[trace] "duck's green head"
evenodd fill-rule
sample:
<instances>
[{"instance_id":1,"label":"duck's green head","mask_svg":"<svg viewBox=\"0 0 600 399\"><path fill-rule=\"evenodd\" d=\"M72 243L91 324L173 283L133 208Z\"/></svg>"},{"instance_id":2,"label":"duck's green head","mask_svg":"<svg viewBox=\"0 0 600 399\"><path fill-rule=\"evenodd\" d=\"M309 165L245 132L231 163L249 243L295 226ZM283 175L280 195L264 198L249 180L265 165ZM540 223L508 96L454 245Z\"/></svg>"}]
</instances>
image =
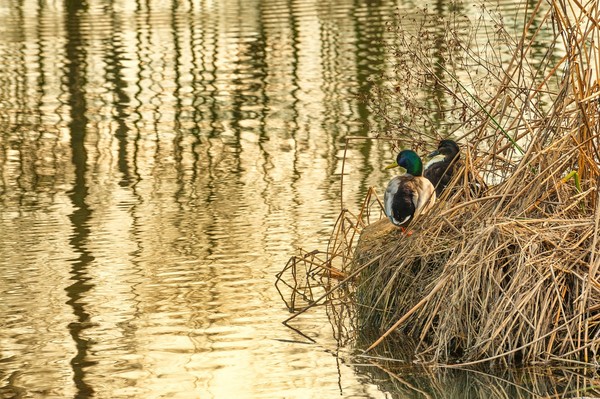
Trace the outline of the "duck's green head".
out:
<instances>
[{"instance_id":1,"label":"duck's green head","mask_svg":"<svg viewBox=\"0 0 600 399\"><path fill-rule=\"evenodd\" d=\"M419 156L414 151L410 150L403 150L397 155L396 162L389 165L385 168L387 169L399 166L405 168L406 172L414 176L421 176L423 168L422 162Z\"/></svg>"}]
</instances>

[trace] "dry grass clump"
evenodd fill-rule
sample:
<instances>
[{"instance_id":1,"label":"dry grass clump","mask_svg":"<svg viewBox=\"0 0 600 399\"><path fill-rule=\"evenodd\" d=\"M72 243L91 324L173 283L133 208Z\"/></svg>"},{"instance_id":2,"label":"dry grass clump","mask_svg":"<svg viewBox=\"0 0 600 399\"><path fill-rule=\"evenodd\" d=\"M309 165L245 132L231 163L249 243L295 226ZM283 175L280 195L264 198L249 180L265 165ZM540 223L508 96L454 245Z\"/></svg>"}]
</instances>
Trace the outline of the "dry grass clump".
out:
<instances>
[{"instance_id":1,"label":"dry grass clump","mask_svg":"<svg viewBox=\"0 0 600 399\"><path fill-rule=\"evenodd\" d=\"M527 14L522 35L514 40L506 31L501 20L493 21L488 45L479 48L468 41L487 25L479 20L475 26L454 19L441 37L432 39L425 22L413 34L400 26L397 30L397 61L387 87L375 91L371 107L387 123L384 135L403 138L404 147L420 148L441 138L454 137L463 147L461 174L455 177L433 209L410 226L414 233L408 238L384 219L370 224L367 216L380 215L377 194L371 191L358 215L343 209L326 253L308 252L292 258L276 278L282 297L302 298L301 304L286 302L293 314L286 323L325 299L335 333L339 339L358 339L370 351L384 341L402 343L403 353L385 355L408 357L428 363L461 365L568 362L597 365L600 340L600 213L598 202L600 111L600 11L596 1L585 3L556 0L549 5L541 0ZM543 26L551 26L555 41L541 50L539 36ZM487 183L490 188L475 196L468 186L474 180ZM439 89L433 98L421 97L417 88L430 85ZM401 136L406 132L422 132L425 126L430 134ZM378 338L365 338L374 332Z\"/></svg>"},{"instance_id":2,"label":"dry grass clump","mask_svg":"<svg viewBox=\"0 0 600 399\"><path fill-rule=\"evenodd\" d=\"M381 257L362 271L356 286L357 331L374 328L384 334L367 349L398 336L392 332L400 332L415 341L414 357L427 362L472 364L485 362L528 363L559 361L596 363L600 340L600 210L597 206L598 167L599 103L600 13L596 1L586 4L555 1L546 11L539 2L526 25L521 40L516 42L514 56L499 69L479 58L479 65L495 73L485 77L487 83L483 92L477 92L476 81L463 82L462 77L453 75L450 63L433 74L463 115L470 115L469 145L465 147L463 174L482 178L496 184L479 197L473 197L466 186L466 179L457 177L432 211L415 222L413 236L407 237L395 230L378 242L360 243L357 252L357 267L362 267L375 251ZM530 65L527 60L537 33L529 30L539 20L552 22L564 56L558 57L549 52L543 60L556 59L556 64ZM362 233L366 241L381 228L381 223L368 226ZM413 55L423 62L422 67L429 72L428 58L417 49Z\"/></svg>"},{"instance_id":3,"label":"dry grass clump","mask_svg":"<svg viewBox=\"0 0 600 399\"><path fill-rule=\"evenodd\" d=\"M398 241L385 247L385 257L362 273L357 293L359 327L398 328L418 342L415 353L417 357L438 362L493 360L533 362L565 358L588 361L595 356L600 323L600 286L597 275L598 224L594 217L573 217L530 218L526 215L516 217L510 212L493 212L498 203L490 196L470 205L448 209L441 207L414 226L415 232L410 238L402 237L398 232L392 233Z\"/></svg>"}]
</instances>

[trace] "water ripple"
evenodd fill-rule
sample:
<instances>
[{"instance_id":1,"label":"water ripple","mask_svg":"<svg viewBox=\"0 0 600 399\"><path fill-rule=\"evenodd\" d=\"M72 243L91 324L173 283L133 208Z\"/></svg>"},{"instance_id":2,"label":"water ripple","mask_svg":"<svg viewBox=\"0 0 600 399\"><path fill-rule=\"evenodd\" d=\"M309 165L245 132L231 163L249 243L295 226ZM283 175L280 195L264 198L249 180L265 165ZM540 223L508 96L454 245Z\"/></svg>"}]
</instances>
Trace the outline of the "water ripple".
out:
<instances>
[{"instance_id":1,"label":"water ripple","mask_svg":"<svg viewBox=\"0 0 600 399\"><path fill-rule=\"evenodd\" d=\"M339 210L342 191L339 179L345 135L364 135L379 123L358 97L369 92L390 66L385 42L394 35L387 24L396 11L411 17L415 5L388 1L302 1L226 2L14 2L0 7L0 155L0 311L4 322L0 334L0 397L291 397L386 397L391 395L326 351L336 347L326 315L317 310L296 324L319 342L315 345L298 344L303 338L280 323L288 314L274 286L274 277L297 248L324 250ZM390 153L389 145L365 141L348 148L343 189L345 206L356 208L369 185L382 186L388 177L380 168Z\"/></svg>"}]
</instances>

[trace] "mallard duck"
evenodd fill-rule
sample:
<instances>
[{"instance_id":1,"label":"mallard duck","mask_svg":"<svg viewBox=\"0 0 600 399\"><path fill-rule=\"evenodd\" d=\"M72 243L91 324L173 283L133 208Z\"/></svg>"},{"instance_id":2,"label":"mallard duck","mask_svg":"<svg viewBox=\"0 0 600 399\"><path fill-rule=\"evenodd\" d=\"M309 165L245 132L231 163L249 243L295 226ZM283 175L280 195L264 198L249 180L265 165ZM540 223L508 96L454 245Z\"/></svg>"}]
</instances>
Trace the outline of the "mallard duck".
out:
<instances>
[{"instance_id":1,"label":"mallard duck","mask_svg":"<svg viewBox=\"0 0 600 399\"><path fill-rule=\"evenodd\" d=\"M432 183L436 190L437 197L440 197L454 176L464 164L459 155L460 149L456 142L452 140L441 140L437 150L429 154L428 157L435 157L439 155L444 155L441 160L432 159L426 166L423 175ZM487 190L487 186L484 181L475 174L470 171L466 171L466 175L468 191L472 197L480 197ZM459 182L458 186L464 186L464 175L459 178Z\"/></svg>"},{"instance_id":2,"label":"mallard duck","mask_svg":"<svg viewBox=\"0 0 600 399\"><path fill-rule=\"evenodd\" d=\"M384 195L384 209L385 213L393 224L402 227L403 231L405 226L409 224L412 220L422 213L427 211L435 202L436 196L434 188L430 181L422 176L423 165L421 160L417 154L411 150L403 150L397 155L396 162L386 167L387 169L399 166L407 170L404 174L397 176L390 180Z\"/></svg>"},{"instance_id":3,"label":"mallard duck","mask_svg":"<svg viewBox=\"0 0 600 399\"><path fill-rule=\"evenodd\" d=\"M443 191L452 179L453 175L459 166L458 157L460 149L456 142L452 140L441 140L437 149L428 155L428 157L434 157L438 155L444 155L444 158L438 161L431 162L425 169L423 174L432 184L435 187L436 195L440 197Z\"/></svg>"}]
</instances>

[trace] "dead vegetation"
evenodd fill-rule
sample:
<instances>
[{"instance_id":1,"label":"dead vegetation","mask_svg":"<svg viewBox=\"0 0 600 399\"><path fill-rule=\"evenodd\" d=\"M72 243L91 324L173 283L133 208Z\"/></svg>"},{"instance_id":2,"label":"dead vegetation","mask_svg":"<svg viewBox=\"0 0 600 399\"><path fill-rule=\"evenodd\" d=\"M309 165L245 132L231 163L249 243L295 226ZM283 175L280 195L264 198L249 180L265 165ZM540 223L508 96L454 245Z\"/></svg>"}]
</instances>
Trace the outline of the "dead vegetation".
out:
<instances>
[{"instance_id":1,"label":"dead vegetation","mask_svg":"<svg viewBox=\"0 0 600 399\"><path fill-rule=\"evenodd\" d=\"M600 346L600 211L598 205L600 86L600 13L597 2L559 1L541 2L528 12L521 38L508 39L496 21L494 37L505 45L480 49L463 44L457 29L449 29L442 39L446 52L432 56L430 46L414 46L413 35L398 27L398 60L389 90L374 93L375 111L388 121L388 133L392 136L419 129L422 123L391 106L400 103L414 115L423 99L410 93L410 84L433 84L441 89L446 100L431 103L446 122L438 127L434 140L451 135L463 144L463 176L477 176L492 185L482 196L474 197L462 183L468 180L456 177L431 211L412 224L414 234L408 238L384 221L370 223L367 216L380 214L377 201L371 192L357 216L343 210L326 254L303 254L293 258L278 276L278 287L284 298L295 296L289 310L301 312L325 299L338 339L359 339L365 331L376 331L378 337L363 345L368 352L384 341L411 340L411 358L425 363L470 365L481 364L550 363L597 364ZM542 25L553 26L556 41L541 53L538 38ZM404 135L405 146L417 145L422 138L414 135L414 143ZM418 62L406 72L405 56ZM512 50L511 57L501 55L502 48ZM477 72L469 72L474 62ZM402 81L409 86L398 89Z\"/></svg>"}]
</instances>

